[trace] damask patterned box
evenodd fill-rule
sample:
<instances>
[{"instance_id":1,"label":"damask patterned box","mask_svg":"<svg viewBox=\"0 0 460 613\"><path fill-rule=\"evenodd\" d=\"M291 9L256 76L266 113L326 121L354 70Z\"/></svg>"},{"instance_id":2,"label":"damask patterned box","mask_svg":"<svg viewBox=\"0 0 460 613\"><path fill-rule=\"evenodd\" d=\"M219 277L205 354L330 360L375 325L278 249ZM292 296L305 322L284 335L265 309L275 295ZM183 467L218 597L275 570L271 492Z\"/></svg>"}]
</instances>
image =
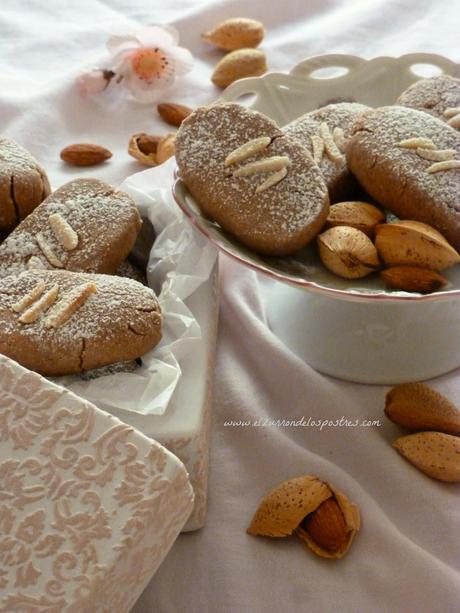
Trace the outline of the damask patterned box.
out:
<instances>
[{"instance_id":1,"label":"damask patterned box","mask_svg":"<svg viewBox=\"0 0 460 613\"><path fill-rule=\"evenodd\" d=\"M0 355L0 613L128 613L175 540L193 508L193 493L184 465L161 445L70 392L53 384Z\"/></svg>"}]
</instances>

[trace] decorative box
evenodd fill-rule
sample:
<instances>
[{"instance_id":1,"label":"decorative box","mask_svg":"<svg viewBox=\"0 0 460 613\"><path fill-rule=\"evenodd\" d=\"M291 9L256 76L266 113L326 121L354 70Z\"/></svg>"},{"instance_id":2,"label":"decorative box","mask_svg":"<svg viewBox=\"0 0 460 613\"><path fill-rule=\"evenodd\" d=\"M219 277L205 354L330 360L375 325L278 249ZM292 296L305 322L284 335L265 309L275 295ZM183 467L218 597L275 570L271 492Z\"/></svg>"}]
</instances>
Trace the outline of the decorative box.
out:
<instances>
[{"instance_id":1,"label":"decorative box","mask_svg":"<svg viewBox=\"0 0 460 613\"><path fill-rule=\"evenodd\" d=\"M193 509L193 492L184 466L178 459L158 443L70 392L25 369L7 358L0 356L0 611L6 613L128 613L170 548Z\"/></svg>"}]
</instances>

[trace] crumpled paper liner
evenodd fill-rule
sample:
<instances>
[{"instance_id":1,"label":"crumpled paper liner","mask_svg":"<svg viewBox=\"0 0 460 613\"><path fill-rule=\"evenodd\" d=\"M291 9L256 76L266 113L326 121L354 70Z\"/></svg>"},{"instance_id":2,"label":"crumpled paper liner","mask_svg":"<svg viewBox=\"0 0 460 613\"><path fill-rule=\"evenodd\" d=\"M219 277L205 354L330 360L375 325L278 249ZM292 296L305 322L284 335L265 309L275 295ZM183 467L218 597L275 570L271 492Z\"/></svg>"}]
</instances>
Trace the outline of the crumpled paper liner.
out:
<instances>
[{"instance_id":1,"label":"crumpled paper liner","mask_svg":"<svg viewBox=\"0 0 460 613\"><path fill-rule=\"evenodd\" d=\"M112 407L145 415L160 415L165 412L182 373L181 361L184 356L190 354L202 340L200 327L193 314L184 302L210 276L217 254L206 238L198 234L186 220L183 214L173 199L171 192L175 163L174 158L164 164L134 175L126 179L120 187L134 198L141 215L152 222L157 236L149 257L147 272L148 285L156 291L163 315L163 336L159 345L142 357L142 365L134 371L110 374L86 381L77 376L71 376L55 378L55 382L94 403L107 409Z\"/></svg>"}]
</instances>

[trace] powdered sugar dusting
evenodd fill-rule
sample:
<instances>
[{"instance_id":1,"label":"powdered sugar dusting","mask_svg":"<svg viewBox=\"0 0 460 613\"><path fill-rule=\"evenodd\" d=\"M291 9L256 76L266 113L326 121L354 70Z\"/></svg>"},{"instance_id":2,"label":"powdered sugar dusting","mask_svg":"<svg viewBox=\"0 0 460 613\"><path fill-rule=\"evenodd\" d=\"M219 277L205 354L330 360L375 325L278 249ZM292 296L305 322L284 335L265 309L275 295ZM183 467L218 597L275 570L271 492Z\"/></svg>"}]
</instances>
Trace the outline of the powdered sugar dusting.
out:
<instances>
[{"instance_id":1,"label":"powdered sugar dusting","mask_svg":"<svg viewBox=\"0 0 460 613\"><path fill-rule=\"evenodd\" d=\"M456 151L458 158L460 154L460 137L454 130L435 118L423 112L398 106L389 106L367 113L355 130L359 134L360 142L372 148L380 158L384 158L390 161L393 172L404 178L412 177L417 184L419 192L428 195L434 200L455 210L460 213L460 182L457 174L441 173L434 176L425 172L432 163L417 154L416 150L404 149L397 145L402 141L416 138L429 139L434 143L437 150L447 149Z\"/></svg>"},{"instance_id":2,"label":"powdered sugar dusting","mask_svg":"<svg viewBox=\"0 0 460 613\"><path fill-rule=\"evenodd\" d=\"M460 80L449 75L441 75L433 78L419 80L402 93L398 99L397 104L424 111L442 119L447 120L445 113L447 109L460 106Z\"/></svg>"},{"instance_id":3,"label":"powdered sugar dusting","mask_svg":"<svg viewBox=\"0 0 460 613\"><path fill-rule=\"evenodd\" d=\"M176 139L176 157L182 178L208 214L207 203L215 219L227 216L227 231L233 231L233 226L244 225L252 239L272 237L275 242L278 236L296 236L312 223L325 210L326 190L321 174L304 148L291 139L287 140L274 122L256 111L246 109L236 103L200 108L183 122ZM235 170L243 165L275 156L287 156L289 160L288 172L284 178L269 189L256 193L257 187L270 176L270 172L246 176L234 176ZM230 154L249 141L260 137L270 137L271 143L264 149L231 168L225 165L225 161Z\"/></svg>"},{"instance_id":4,"label":"powdered sugar dusting","mask_svg":"<svg viewBox=\"0 0 460 613\"><path fill-rule=\"evenodd\" d=\"M30 171L36 171L39 167L36 161L27 150L22 147L15 142L5 138L0 138L0 173L15 173L19 171L27 172Z\"/></svg>"},{"instance_id":5,"label":"powdered sugar dusting","mask_svg":"<svg viewBox=\"0 0 460 613\"><path fill-rule=\"evenodd\" d=\"M56 271L34 271L23 273L17 276L0 279L0 313L2 317L2 327L0 331L0 342L8 344L18 343L22 337L35 340L37 344L56 345L60 347L73 346L84 340L102 344L108 340L118 338L130 328L136 333L144 327L146 318L151 318L150 312L159 323L160 317L160 309L153 290L133 280L109 275L94 275ZM69 296L80 286L95 284L97 292L86 295L86 299L73 314L56 329L47 327L47 313L45 309L31 325L20 325L17 316L12 309L23 297L31 293L42 279L45 283L45 291L48 292L58 285L59 297Z\"/></svg>"},{"instance_id":6,"label":"powdered sugar dusting","mask_svg":"<svg viewBox=\"0 0 460 613\"><path fill-rule=\"evenodd\" d=\"M357 117L363 112L370 108L358 103L344 103L330 104L305 114L286 125L283 130L286 134L293 137L310 151L312 155L317 154L312 145L312 137L321 137L321 126L324 122L332 134L339 127L343 132L340 150L344 147L351 133L352 126ZM323 154L318 164L329 187L340 175L348 172L344 155L339 163Z\"/></svg>"},{"instance_id":7,"label":"powdered sugar dusting","mask_svg":"<svg viewBox=\"0 0 460 613\"><path fill-rule=\"evenodd\" d=\"M460 230L460 182L459 173L456 169L431 174L426 172L433 162L418 155L416 149L405 149L398 146L401 141L414 138L431 139L437 150L455 150L458 159L460 155L460 134L440 120L424 112L400 106L387 106L367 112L358 122L355 128L355 134L349 144L352 149L349 160L355 159L352 169L358 173L363 160L372 165L372 169L381 168L387 180L385 187L376 185L377 191L372 194L372 185L366 185L368 191L383 204L401 216L409 204L413 210L413 218L434 225L454 244L459 244ZM377 194L381 187L386 193L385 200L381 200L383 194ZM414 203L419 203L416 211Z\"/></svg>"},{"instance_id":8,"label":"powdered sugar dusting","mask_svg":"<svg viewBox=\"0 0 460 613\"><path fill-rule=\"evenodd\" d=\"M31 257L38 257L47 269L53 269L53 264L45 257L37 239L37 235L42 243L49 246L57 261L61 261L68 270L75 268L80 271L83 267L87 272L96 272L100 271L101 259L114 243L118 242L128 226L137 222L138 214L130 197L122 192L116 192L109 185L94 179L78 179L67 184L52 194L27 217L5 240L0 247L0 277L19 273L27 269L27 264ZM59 241L49 222L50 215L59 214L78 235L78 246L72 251L67 251Z\"/></svg>"}]
</instances>

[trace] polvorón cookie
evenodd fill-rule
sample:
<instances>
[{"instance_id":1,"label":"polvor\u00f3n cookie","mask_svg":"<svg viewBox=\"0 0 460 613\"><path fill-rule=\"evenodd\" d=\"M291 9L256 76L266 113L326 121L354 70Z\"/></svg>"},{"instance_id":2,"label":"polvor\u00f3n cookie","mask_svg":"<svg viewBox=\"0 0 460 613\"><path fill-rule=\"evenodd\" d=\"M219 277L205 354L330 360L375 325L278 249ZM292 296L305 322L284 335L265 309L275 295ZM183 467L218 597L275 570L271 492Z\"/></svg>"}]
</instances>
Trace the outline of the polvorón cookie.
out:
<instances>
[{"instance_id":1,"label":"polvor\u00f3n cookie","mask_svg":"<svg viewBox=\"0 0 460 613\"><path fill-rule=\"evenodd\" d=\"M388 106L365 112L355 125L346 149L348 166L371 196L402 219L421 221L436 228L456 249L460 250L460 133L439 119L425 112L400 106Z\"/></svg>"},{"instance_id":2,"label":"polvor\u00f3n cookie","mask_svg":"<svg viewBox=\"0 0 460 613\"><path fill-rule=\"evenodd\" d=\"M280 130L273 121L258 112L231 103L199 108L182 123L176 138L176 157L182 179L197 200L204 214L253 250L268 255L287 255L306 245L319 231L327 216L329 206L327 189L320 171L305 148Z\"/></svg>"},{"instance_id":3,"label":"polvor\u00f3n cookie","mask_svg":"<svg viewBox=\"0 0 460 613\"><path fill-rule=\"evenodd\" d=\"M0 278L26 270L43 269L98 273L113 273L130 252L141 225L140 217L134 202L128 194L116 190L104 182L96 179L77 179L66 184L53 193L29 215L19 225L0 246Z\"/></svg>"},{"instance_id":4,"label":"polvor\u00f3n cookie","mask_svg":"<svg viewBox=\"0 0 460 613\"><path fill-rule=\"evenodd\" d=\"M48 179L44 170L28 151L13 141L5 138L0 138L0 231L9 232L51 193Z\"/></svg>"},{"instance_id":5,"label":"polvor\u00f3n cookie","mask_svg":"<svg viewBox=\"0 0 460 613\"><path fill-rule=\"evenodd\" d=\"M294 138L301 144L307 148L323 173L329 192L331 203L354 198L359 190L359 186L347 167L345 155L345 145L350 135L352 126L357 117L370 107L357 103L344 102L327 105L305 114L286 125L282 130L288 135Z\"/></svg>"},{"instance_id":6,"label":"polvor\u00f3n cookie","mask_svg":"<svg viewBox=\"0 0 460 613\"><path fill-rule=\"evenodd\" d=\"M110 275L75 273L64 271L29 271L16 276L0 278L0 352L30 369L45 375L61 375L77 373L109 364L136 359L154 347L161 339L161 311L153 291L133 280Z\"/></svg>"}]
</instances>

